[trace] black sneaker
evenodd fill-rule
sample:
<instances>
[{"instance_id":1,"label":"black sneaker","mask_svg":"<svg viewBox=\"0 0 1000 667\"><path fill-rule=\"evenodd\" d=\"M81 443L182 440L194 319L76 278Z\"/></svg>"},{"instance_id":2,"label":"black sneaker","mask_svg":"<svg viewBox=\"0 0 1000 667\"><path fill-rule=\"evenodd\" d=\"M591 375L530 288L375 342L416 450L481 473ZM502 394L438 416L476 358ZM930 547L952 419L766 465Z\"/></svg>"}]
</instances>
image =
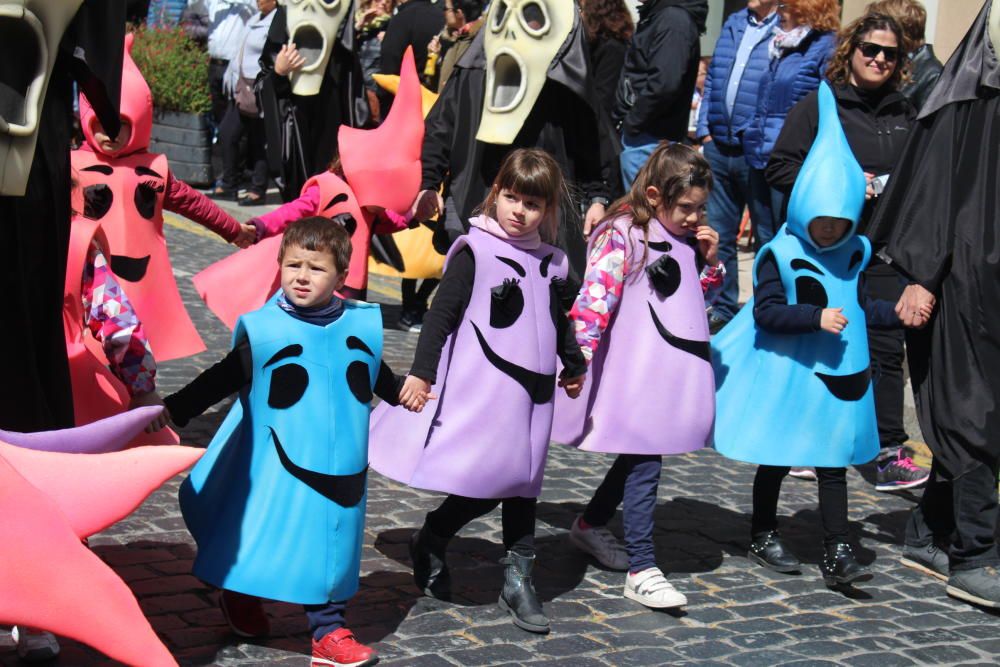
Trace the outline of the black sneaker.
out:
<instances>
[{"instance_id":1,"label":"black sneaker","mask_svg":"<svg viewBox=\"0 0 1000 667\"><path fill-rule=\"evenodd\" d=\"M883 492L917 488L923 486L928 480L930 475L929 471L916 465L905 447L901 447L895 456L876 462L876 490Z\"/></svg>"},{"instance_id":2,"label":"black sneaker","mask_svg":"<svg viewBox=\"0 0 1000 667\"><path fill-rule=\"evenodd\" d=\"M826 554L821 562L820 567L824 581L828 586L845 585L860 581L870 580L873 576L870 571L856 560L850 546L844 542L826 546Z\"/></svg>"},{"instance_id":3,"label":"black sneaker","mask_svg":"<svg viewBox=\"0 0 1000 667\"><path fill-rule=\"evenodd\" d=\"M978 605L991 608L1000 608L1000 574L995 567L987 566L969 570L963 570L951 573L946 590L947 594L955 598Z\"/></svg>"},{"instance_id":4,"label":"black sneaker","mask_svg":"<svg viewBox=\"0 0 1000 667\"><path fill-rule=\"evenodd\" d=\"M421 332L422 326L422 316L420 313L409 311L403 311L400 315L398 322L398 328L403 331L417 333Z\"/></svg>"},{"instance_id":5,"label":"black sneaker","mask_svg":"<svg viewBox=\"0 0 1000 667\"><path fill-rule=\"evenodd\" d=\"M709 316L708 320L710 335L715 335L728 324L730 320L721 318L714 316Z\"/></svg>"},{"instance_id":6,"label":"black sneaker","mask_svg":"<svg viewBox=\"0 0 1000 667\"><path fill-rule=\"evenodd\" d=\"M764 567L780 573L795 573L801 571L801 564L799 560L791 551L781 538L777 531L771 531L751 541L748 553L748 559Z\"/></svg>"},{"instance_id":7,"label":"black sneaker","mask_svg":"<svg viewBox=\"0 0 1000 667\"><path fill-rule=\"evenodd\" d=\"M947 581L949 577L949 556L932 543L925 546L919 546L904 545L900 561L902 565L934 577L943 581Z\"/></svg>"}]
</instances>

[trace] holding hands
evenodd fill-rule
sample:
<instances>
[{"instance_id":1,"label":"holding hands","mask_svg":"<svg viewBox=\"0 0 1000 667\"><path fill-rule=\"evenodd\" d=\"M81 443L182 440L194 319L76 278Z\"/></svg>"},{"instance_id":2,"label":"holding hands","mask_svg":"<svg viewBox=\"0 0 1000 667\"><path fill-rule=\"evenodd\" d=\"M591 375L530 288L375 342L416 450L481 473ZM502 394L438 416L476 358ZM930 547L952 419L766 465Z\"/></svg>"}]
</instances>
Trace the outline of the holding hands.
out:
<instances>
[{"instance_id":1,"label":"holding hands","mask_svg":"<svg viewBox=\"0 0 1000 667\"><path fill-rule=\"evenodd\" d=\"M910 284L905 289L895 308L896 312L905 327L922 328L927 325L933 312L936 302L934 294L918 284Z\"/></svg>"},{"instance_id":2,"label":"holding hands","mask_svg":"<svg viewBox=\"0 0 1000 667\"><path fill-rule=\"evenodd\" d=\"M128 408L131 409L148 406L163 406L163 411L144 429L146 433L151 433L159 431L167 426L170 419L170 414L165 405L163 400L155 390L144 393L137 394L132 397Z\"/></svg>"},{"instance_id":3,"label":"holding hands","mask_svg":"<svg viewBox=\"0 0 1000 667\"><path fill-rule=\"evenodd\" d=\"M438 397L431 392L431 385L427 381L412 375L407 375L399 396L399 404L411 412L420 412L428 400L433 400Z\"/></svg>"},{"instance_id":4,"label":"holding hands","mask_svg":"<svg viewBox=\"0 0 1000 667\"><path fill-rule=\"evenodd\" d=\"M233 239L232 243L241 249L246 248L255 243L257 238L257 233L256 226L250 223L241 223L240 225L241 229L238 235Z\"/></svg>"},{"instance_id":5,"label":"holding hands","mask_svg":"<svg viewBox=\"0 0 1000 667\"><path fill-rule=\"evenodd\" d=\"M291 42L282 46L275 60L274 71L278 76L287 76L292 72L301 69L305 63L305 58L298 52L295 43Z\"/></svg>"},{"instance_id":6,"label":"holding hands","mask_svg":"<svg viewBox=\"0 0 1000 667\"><path fill-rule=\"evenodd\" d=\"M444 208L444 203L442 198L438 192L434 190L424 190L419 192L410 209L410 214L412 219L418 222L423 222L432 218L440 213Z\"/></svg>"},{"instance_id":7,"label":"holding hands","mask_svg":"<svg viewBox=\"0 0 1000 667\"><path fill-rule=\"evenodd\" d=\"M558 385L564 389L569 397L574 399L578 397L582 390L586 376L584 375L568 378L559 377L558 381Z\"/></svg>"}]
</instances>

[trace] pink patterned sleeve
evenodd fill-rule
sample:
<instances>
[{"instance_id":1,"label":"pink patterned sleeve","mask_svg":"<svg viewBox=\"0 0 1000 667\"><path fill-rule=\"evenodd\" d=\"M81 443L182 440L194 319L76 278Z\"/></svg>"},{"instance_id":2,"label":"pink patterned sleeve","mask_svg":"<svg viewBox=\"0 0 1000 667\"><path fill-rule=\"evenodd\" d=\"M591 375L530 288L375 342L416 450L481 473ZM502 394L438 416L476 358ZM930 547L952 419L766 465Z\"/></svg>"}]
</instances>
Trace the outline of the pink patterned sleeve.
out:
<instances>
[{"instance_id":1,"label":"pink patterned sleeve","mask_svg":"<svg viewBox=\"0 0 1000 667\"><path fill-rule=\"evenodd\" d=\"M620 300L626 272L626 237L618 230L609 224L595 240L589 255L587 271L579 294L570 312L570 317L574 327L576 340L589 364Z\"/></svg>"},{"instance_id":2,"label":"pink patterned sleeve","mask_svg":"<svg viewBox=\"0 0 1000 667\"><path fill-rule=\"evenodd\" d=\"M97 243L92 243L85 266L82 284L82 296L85 324L95 338L101 343L113 374L123 382L131 396L155 390L156 363L141 324L127 296L111 270L106 257Z\"/></svg>"}]
</instances>

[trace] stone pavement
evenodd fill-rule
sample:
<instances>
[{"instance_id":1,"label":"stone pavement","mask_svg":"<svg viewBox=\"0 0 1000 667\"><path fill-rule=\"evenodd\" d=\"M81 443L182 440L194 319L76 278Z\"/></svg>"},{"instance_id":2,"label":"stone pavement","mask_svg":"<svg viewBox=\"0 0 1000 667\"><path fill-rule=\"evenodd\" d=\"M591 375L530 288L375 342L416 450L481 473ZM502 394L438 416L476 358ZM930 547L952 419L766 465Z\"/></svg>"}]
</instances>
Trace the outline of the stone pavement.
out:
<instances>
[{"instance_id":1,"label":"stone pavement","mask_svg":"<svg viewBox=\"0 0 1000 667\"><path fill-rule=\"evenodd\" d=\"M782 530L807 566L801 576L779 575L749 564L746 558L753 466L726 461L710 450L666 460L660 488L656 528L658 563L691 602L683 613L652 612L620 596L625 575L602 570L567 543L566 532L610 464L611 457L553 447L538 511L538 562L535 581L552 622L552 634L541 638L515 629L496 605L501 579L498 511L473 523L453 542L450 557L457 599L452 604L421 597L411 581L405 541L441 497L395 484L373 472L370 478L367 525L360 593L349 604L348 621L361 640L376 645L384 665L414 666L547 664L572 666L735 665L831 665L996 664L1000 648L998 617L946 598L943 584L897 565L903 522L915 496L878 494L862 477L872 478L869 469L849 473L851 530L861 559L871 563L876 577L858 589L835 593L824 586L817 572L822 546L814 483L787 479L781 504ZM176 478L125 520L91 540L94 551L128 582L157 631L182 665L308 665L309 640L303 614L294 604L268 604L274 637L251 644L229 635L213 591L189 574L195 547L178 512ZM191 288L190 275L232 250L199 228L175 223L167 228L180 286L209 350L193 358L161 365L161 391L173 392L228 349L228 331L206 311ZM417 336L386 329L387 359L398 371L407 368ZM229 405L222 405L181 432L185 442L204 447ZM58 665L86 666L113 664L87 647L65 640ZM384 304L387 326L398 318L393 281L375 279L372 298ZM0 664L17 664L8 642L0 641ZM620 519L611 528L620 535Z\"/></svg>"}]
</instances>

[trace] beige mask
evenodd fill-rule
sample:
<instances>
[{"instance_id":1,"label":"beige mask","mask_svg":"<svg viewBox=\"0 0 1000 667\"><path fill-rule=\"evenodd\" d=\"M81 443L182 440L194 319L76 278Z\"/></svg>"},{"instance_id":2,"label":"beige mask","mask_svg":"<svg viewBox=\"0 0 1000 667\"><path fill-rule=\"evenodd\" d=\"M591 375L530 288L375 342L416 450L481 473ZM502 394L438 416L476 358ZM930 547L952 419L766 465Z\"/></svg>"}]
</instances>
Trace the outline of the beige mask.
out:
<instances>
[{"instance_id":1,"label":"beige mask","mask_svg":"<svg viewBox=\"0 0 1000 667\"><path fill-rule=\"evenodd\" d=\"M293 94L307 96L318 94L335 43L338 37L341 25L351 5L351 0L282 0L282 4L286 6L287 24L290 41L295 44L299 53L306 61L301 69L291 73L290 78Z\"/></svg>"},{"instance_id":2,"label":"beige mask","mask_svg":"<svg viewBox=\"0 0 1000 667\"><path fill-rule=\"evenodd\" d=\"M988 17L988 35L990 40L995 54L1000 58L1000 0L993 0Z\"/></svg>"},{"instance_id":3,"label":"beige mask","mask_svg":"<svg viewBox=\"0 0 1000 667\"><path fill-rule=\"evenodd\" d=\"M49 80L63 35L83 0L0 0L0 31L6 44L5 55L9 59L6 65L0 66L0 82L4 89L0 103L0 195L24 196L36 146L38 126Z\"/></svg>"},{"instance_id":4,"label":"beige mask","mask_svg":"<svg viewBox=\"0 0 1000 667\"><path fill-rule=\"evenodd\" d=\"M484 47L487 61L486 70L486 94L477 139L487 143L508 145L513 142L535 104L546 81L548 70L571 32L578 15L575 0L493 0L485 24Z\"/></svg>"}]
</instances>

